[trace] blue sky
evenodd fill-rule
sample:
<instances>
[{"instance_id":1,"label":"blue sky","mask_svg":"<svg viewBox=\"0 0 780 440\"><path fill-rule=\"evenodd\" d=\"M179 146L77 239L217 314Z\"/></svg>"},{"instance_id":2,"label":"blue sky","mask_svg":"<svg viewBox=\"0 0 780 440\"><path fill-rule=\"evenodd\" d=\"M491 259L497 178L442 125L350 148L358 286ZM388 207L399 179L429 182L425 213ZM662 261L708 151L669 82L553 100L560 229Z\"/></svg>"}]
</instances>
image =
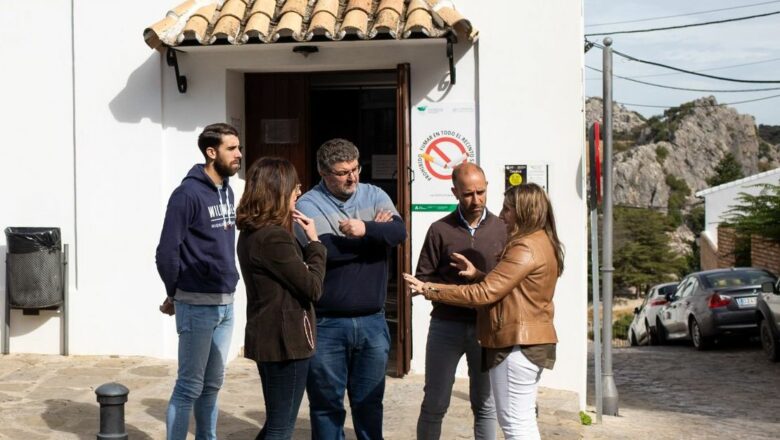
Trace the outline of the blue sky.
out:
<instances>
[{"instance_id":1,"label":"blue sky","mask_svg":"<svg viewBox=\"0 0 780 440\"><path fill-rule=\"evenodd\" d=\"M695 71L707 70L703 73L734 78L760 80L780 80L780 15L729 23L666 31L612 36L614 49L636 57ZM632 23L591 26L597 24L664 16L763 3L770 0L585 0L585 33L661 27L716 20L780 11L780 1L738 9L682 17ZM715 93L676 91L642 85L614 78L614 98L616 102L669 106L677 105L703 96L714 95L720 104L780 94L780 90L742 93ZM667 75L673 71L626 60L615 55L614 60L614 74L671 86L706 89L734 89L780 87L780 84L747 84L721 81L682 74ZM780 97L763 101L733 105L739 112L754 115L758 124L780 125ZM586 69L586 96L602 96L602 85L600 73ZM602 52L594 47L585 56L586 65L602 69ZM646 116L662 113L663 109L626 106ZM708 69L757 62L761 63L715 70ZM604 36L588 38L600 43Z\"/></svg>"}]
</instances>

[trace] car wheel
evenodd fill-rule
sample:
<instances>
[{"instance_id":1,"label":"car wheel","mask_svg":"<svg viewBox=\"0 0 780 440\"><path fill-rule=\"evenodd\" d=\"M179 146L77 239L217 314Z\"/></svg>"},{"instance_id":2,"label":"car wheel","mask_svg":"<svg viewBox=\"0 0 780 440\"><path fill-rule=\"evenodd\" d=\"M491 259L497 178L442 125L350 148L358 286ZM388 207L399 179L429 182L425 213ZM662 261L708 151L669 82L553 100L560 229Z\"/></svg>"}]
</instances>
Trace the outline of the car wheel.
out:
<instances>
[{"instance_id":1,"label":"car wheel","mask_svg":"<svg viewBox=\"0 0 780 440\"><path fill-rule=\"evenodd\" d=\"M663 345L667 343L668 341L667 336L667 332L665 328L659 319L656 323L655 331L657 336L657 345Z\"/></svg>"},{"instance_id":2,"label":"car wheel","mask_svg":"<svg viewBox=\"0 0 780 440\"><path fill-rule=\"evenodd\" d=\"M647 330L648 338L648 345L659 345L657 329L650 326L649 322L646 321L645 324Z\"/></svg>"},{"instance_id":3,"label":"car wheel","mask_svg":"<svg viewBox=\"0 0 780 440\"><path fill-rule=\"evenodd\" d=\"M770 323L766 319L762 319L760 323L760 336L763 349L768 359L773 362L780 360L780 342L772 330Z\"/></svg>"},{"instance_id":4,"label":"car wheel","mask_svg":"<svg viewBox=\"0 0 780 440\"><path fill-rule=\"evenodd\" d=\"M631 346L638 346L638 342L637 341L636 336L633 330L632 330L629 335L629 341Z\"/></svg>"},{"instance_id":5,"label":"car wheel","mask_svg":"<svg viewBox=\"0 0 780 440\"><path fill-rule=\"evenodd\" d=\"M703 336L699 325L695 318L691 318L689 326L690 332L690 336L694 346L698 350L705 350L710 347L710 339Z\"/></svg>"}]
</instances>

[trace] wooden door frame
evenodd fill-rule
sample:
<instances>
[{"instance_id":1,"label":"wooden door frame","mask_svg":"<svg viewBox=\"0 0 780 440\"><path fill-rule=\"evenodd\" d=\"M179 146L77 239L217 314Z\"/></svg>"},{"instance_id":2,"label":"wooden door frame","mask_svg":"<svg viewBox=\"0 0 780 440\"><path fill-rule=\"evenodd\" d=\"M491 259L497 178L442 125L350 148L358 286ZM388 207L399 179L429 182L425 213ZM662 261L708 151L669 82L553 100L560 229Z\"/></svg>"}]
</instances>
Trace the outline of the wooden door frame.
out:
<instances>
[{"instance_id":1,"label":"wooden door frame","mask_svg":"<svg viewBox=\"0 0 780 440\"><path fill-rule=\"evenodd\" d=\"M398 210L404 221L407 233L407 240L397 248L398 258L397 270L398 294L398 320L396 370L399 377L406 375L410 371L412 352L412 320L411 297L409 289L403 279L402 273L411 273L411 182L411 135L410 64L398 64L396 87L397 98L396 103L397 144L398 176Z\"/></svg>"},{"instance_id":2,"label":"wooden door frame","mask_svg":"<svg viewBox=\"0 0 780 440\"><path fill-rule=\"evenodd\" d=\"M397 247L397 278L396 301L398 324L396 334L391 336L396 344L396 360L395 371L398 377L402 377L410 371L412 351L412 324L411 297L402 276L403 272L411 273L411 157L411 113L410 90L410 64L400 64L394 69L292 72L248 72L244 73L245 89L245 121L249 115L246 83L248 74L283 76L290 74L304 77L304 83L307 89L304 95L304 110L300 117L300 133L303 144L307 146L310 136L310 115L309 92L312 78L318 75L355 75L377 73L395 73L397 145L397 209L405 224L408 239ZM315 154L313 146L308 145L305 152L306 160L305 167L308 168ZM308 180L309 172L306 168L303 176L299 176L303 181Z\"/></svg>"}]
</instances>

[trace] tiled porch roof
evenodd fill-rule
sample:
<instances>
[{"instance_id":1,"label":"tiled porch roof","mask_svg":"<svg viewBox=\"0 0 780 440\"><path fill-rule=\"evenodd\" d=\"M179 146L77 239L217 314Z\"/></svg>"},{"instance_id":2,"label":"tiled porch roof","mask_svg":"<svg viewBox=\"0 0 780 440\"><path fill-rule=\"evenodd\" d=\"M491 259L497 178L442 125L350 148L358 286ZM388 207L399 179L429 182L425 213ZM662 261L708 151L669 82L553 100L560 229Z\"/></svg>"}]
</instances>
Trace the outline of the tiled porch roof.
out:
<instances>
[{"instance_id":1,"label":"tiled porch roof","mask_svg":"<svg viewBox=\"0 0 780 440\"><path fill-rule=\"evenodd\" d=\"M195 45L271 43L279 41L297 41L358 39L362 40L383 39L436 38L453 32L472 41L476 39L478 32L466 18L457 11L451 0L188 0L169 11L164 18L144 30L144 39L151 48L157 49L182 45Z\"/></svg>"}]
</instances>

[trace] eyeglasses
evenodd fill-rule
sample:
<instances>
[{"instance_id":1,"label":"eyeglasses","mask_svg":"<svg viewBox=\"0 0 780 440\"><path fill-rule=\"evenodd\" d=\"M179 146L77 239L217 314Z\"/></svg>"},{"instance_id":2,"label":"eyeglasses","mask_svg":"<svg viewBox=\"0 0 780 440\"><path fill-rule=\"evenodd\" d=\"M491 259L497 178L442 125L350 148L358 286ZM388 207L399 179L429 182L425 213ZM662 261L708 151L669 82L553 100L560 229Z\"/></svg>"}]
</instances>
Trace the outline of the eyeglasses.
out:
<instances>
[{"instance_id":1,"label":"eyeglasses","mask_svg":"<svg viewBox=\"0 0 780 440\"><path fill-rule=\"evenodd\" d=\"M329 171L330 174L337 177L345 177L349 175L354 173L356 176L360 174L362 170L362 166L359 165L351 170L331 171L333 170Z\"/></svg>"}]
</instances>

